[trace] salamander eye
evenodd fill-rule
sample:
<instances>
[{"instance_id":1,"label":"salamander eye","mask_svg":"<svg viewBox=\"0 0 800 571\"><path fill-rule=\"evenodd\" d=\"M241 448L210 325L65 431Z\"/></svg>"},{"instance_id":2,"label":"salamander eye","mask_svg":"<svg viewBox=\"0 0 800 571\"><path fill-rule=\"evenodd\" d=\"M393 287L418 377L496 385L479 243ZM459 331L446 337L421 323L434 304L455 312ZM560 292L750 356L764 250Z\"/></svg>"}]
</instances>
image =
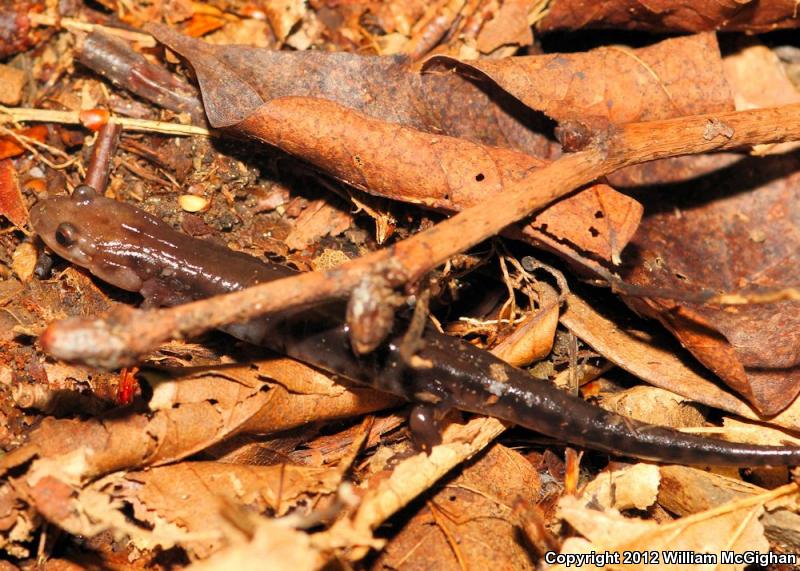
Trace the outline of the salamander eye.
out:
<instances>
[{"instance_id":1,"label":"salamander eye","mask_svg":"<svg viewBox=\"0 0 800 571\"><path fill-rule=\"evenodd\" d=\"M61 223L57 228L54 235L57 243L64 248L69 248L77 241L78 231L76 227L69 223Z\"/></svg>"},{"instance_id":2,"label":"salamander eye","mask_svg":"<svg viewBox=\"0 0 800 571\"><path fill-rule=\"evenodd\" d=\"M83 184L75 188L72 194L72 199L77 202L87 202L92 200L96 196L96 192L94 188L88 185Z\"/></svg>"}]
</instances>

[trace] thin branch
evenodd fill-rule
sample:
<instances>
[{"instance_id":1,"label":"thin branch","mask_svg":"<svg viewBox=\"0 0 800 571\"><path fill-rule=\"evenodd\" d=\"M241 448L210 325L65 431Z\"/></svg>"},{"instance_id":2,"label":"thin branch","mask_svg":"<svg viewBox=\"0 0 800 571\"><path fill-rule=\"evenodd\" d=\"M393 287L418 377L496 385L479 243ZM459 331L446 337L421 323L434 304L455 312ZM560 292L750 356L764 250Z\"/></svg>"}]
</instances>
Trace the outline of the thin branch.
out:
<instances>
[{"instance_id":1,"label":"thin branch","mask_svg":"<svg viewBox=\"0 0 800 571\"><path fill-rule=\"evenodd\" d=\"M28 13L28 18L33 25L38 26L42 26L61 27L72 32L78 31L83 32L90 33L94 31L99 31L129 41L137 42L140 46L151 48L157 45L155 39L150 35L142 32L138 32L115 27L101 25L71 18L62 18L34 12Z\"/></svg>"},{"instance_id":2,"label":"thin branch","mask_svg":"<svg viewBox=\"0 0 800 571\"><path fill-rule=\"evenodd\" d=\"M164 310L144 311L123 307L102 320L71 319L51 325L40 338L43 348L55 357L107 368L115 368L131 364L169 339L196 335L207 330L262 315L329 299L346 297L367 273L381 274L390 286L399 287L414 281L449 258L471 247L580 187L623 167L657 159L704 152L726 150L758 144L800 140L800 104L773 108L686 117L617 127L601 137L587 150L567 155L523 178L489 206L482 204L468 209L391 247L374 252L331 270L308 273L263 284L241 291Z\"/></svg>"},{"instance_id":3,"label":"thin branch","mask_svg":"<svg viewBox=\"0 0 800 571\"><path fill-rule=\"evenodd\" d=\"M121 132L122 128L118 123L113 123L109 122L100 129L97 136L84 182L101 194L105 192L111 172L111 162L119 141L119 136Z\"/></svg>"},{"instance_id":4,"label":"thin branch","mask_svg":"<svg viewBox=\"0 0 800 571\"><path fill-rule=\"evenodd\" d=\"M199 126L116 116L112 116L108 121L120 125L123 129L131 131L153 132L178 136L213 136L213 131ZM82 125L79 111L64 111L30 108L8 108L0 105L0 122L39 122Z\"/></svg>"}]
</instances>

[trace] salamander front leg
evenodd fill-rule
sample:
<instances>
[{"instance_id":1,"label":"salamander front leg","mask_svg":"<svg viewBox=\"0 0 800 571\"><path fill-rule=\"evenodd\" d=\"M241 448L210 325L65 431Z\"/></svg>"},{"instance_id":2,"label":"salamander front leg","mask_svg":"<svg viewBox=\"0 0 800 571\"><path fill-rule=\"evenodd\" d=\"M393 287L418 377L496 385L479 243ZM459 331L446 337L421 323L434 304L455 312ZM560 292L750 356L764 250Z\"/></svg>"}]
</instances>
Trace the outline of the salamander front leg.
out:
<instances>
[{"instance_id":1,"label":"salamander front leg","mask_svg":"<svg viewBox=\"0 0 800 571\"><path fill-rule=\"evenodd\" d=\"M441 407L431 403L418 403L413 406L409 418L409 425L415 445L423 451L429 454L434 446L440 444L442 440L441 433L440 418L444 416Z\"/></svg>"},{"instance_id":2,"label":"salamander front leg","mask_svg":"<svg viewBox=\"0 0 800 571\"><path fill-rule=\"evenodd\" d=\"M190 297L174 286L170 286L166 281L158 278L151 278L144 282L139 291L143 298L141 309L152 309L161 307L172 306L189 301L191 301Z\"/></svg>"}]
</instances>

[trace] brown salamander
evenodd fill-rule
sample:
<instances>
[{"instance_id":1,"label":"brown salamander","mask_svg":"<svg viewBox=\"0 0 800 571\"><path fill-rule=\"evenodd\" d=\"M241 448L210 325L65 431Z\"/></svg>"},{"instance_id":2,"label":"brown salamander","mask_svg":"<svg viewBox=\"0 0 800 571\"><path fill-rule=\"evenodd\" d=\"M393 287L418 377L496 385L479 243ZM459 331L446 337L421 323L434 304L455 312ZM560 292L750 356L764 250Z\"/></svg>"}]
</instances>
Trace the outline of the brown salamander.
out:
<instances>
[{"instance_id":1,"label":"brown salamander","mask_svg":"<svg viewBox=\"0 0 800 571\"><path fill-rule=\"evenodd\" d=\"M225 330L246 341L261 344L312 365L418 403L412 412L411 429L430 445L434 439L430 429L440 411L451 407L500 418L572 444L613 453L666 462L709 465L800 465L800 448L743 444L696 436L629 419L593 406L494 357L490 353L432 330L426 331L416 354L426 366L414 368L407 364L399 352L405 329L401 319L385 342L370 354L358 356L350 349L347 331L339 313L324 309L313 309L260 319L230 327ZM44 242L63 258L85 268L99 278L125 290L139 292L150 305L172 305L224 293L292 274L292 270L177 232L165 223L133 206L97 195L90 187L81 186L71 196L43 199L31 211L31 223Z\"/></svg>"}]
</instances>

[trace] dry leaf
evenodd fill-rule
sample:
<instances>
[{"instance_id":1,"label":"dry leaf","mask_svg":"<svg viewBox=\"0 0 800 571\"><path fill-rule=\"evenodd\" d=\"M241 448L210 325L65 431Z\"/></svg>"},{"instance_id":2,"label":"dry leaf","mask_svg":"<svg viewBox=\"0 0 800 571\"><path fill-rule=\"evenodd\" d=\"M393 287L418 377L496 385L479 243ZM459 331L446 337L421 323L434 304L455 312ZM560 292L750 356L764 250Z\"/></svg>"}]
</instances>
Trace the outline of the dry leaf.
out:
<instances>
[{"instance_id":1,"label":"dry leaf","mask_svg":"<svg viewBox=\"0 0 800 571\"><path fill-rule=\"evenodd\" d=\"M632 509L645 510L655 503L658 495L660 480L659 468L651 464L638 463L618 470L601 472L581 490L580 498L585 507L622 510Z\"/></svg>"},{"instance_id":2,"label":"dry leaf","mask_svg":"<svg viewBox=\"0 0 800 571\"><path fill-rule=\"evenodd\" d=\"M280 516L303 499L308 500L319 494L333 493L341 480L341 471L337 469L304 467L288 465L264 466L247 466L207 462L186 462L180 464L120 475L113 481L106 479L105 484L113 498L124 499L133 507L134 517L139 521L151 525L167 523L178 526L190 534L216 531L223 538L228 524L222 507L226 505L245 506L260 513L269 510ZM218 550L223 544L218 540L208 540L184 541L180 543L197 556L203 558Z\"/></svg>"},{"instance_id":3,"label":"dry leaf","mask_svg":"<svg viewBox=\"0 0 800 571\"><path fill-rule=\"evenodd\" d=\"M161 40L188 59L196 71L210 123L219 127L229 127L306 159L342 181L372 194L451 211L461 210L523 183L527 175L547 162L531 155L549 156L549 151L536 151L536 143L515 143L532 133L501 121L499 103L470 92L476 88L470 83L468 88L453 74L416 74L389 58L366 58L342 54L282 54L233 46L212 46L181 36L165 28L152 29ZM609 187L601 185L557 203L553 214L541 213L522 233L536 241L542 234L611 260L620 254L637 227L641 211L637 204ZM460 100L458 117L447 117L454 99ZM486 145L496 144L525 149L526 154ZM386 85L393 86L390 94L385 93ZM487 117L492 119L488 125L481 124Z\"/></svg>"},{"instance_id":4,"label":"dry leaf","mask_svg":"<svg viewBox=\"0 0 800 571\"><path fill-rule=\"evenodd\" d=\"M705 419L700 411L686 398L661 388L644 386L638 386L607 395L601 395L601 406L623 416L653 424L675 427L701 426L705 423Z\"/></svg>"},{"instance_id":5,"label":"dry leaf","mask_svg":"<svg viewBox=\"0 0 800 571\"><path fill-rule=\"evenodd\" d=\"M680 466L661 466L660 470L661 474L661 485L657 501L671 512L681 516L685 516L716 508L727 502L767 493L767 490L741 480L690 467ZM773 506L771 501L761 519L770 542L783 546L786 552L793 552L800 543L800 517L797 513L795 497L789 496L786 502L778 500L783 505Z\"/></svg>"},{"instance_id":6,"label":"dry leaf","mask_svg":"<svg viewBox=\"0 0 800 571\"><path fill-rule=\"evenodd\" d=\"M234 434L246 431L262 433L276 432L327 418L341 418L387 407L397 402L397 398L365 388L348 389L316 371L291 360L277 358L259 364L208 370L188 375L179 382L164 383L155 390L152 402L155 412L145 414L117 415L85 421L47 418L31 433L27 443L0 459L0 469L6 471L37 456L28 473L31 478L38 479L42 473L55 475L70 483L78 483L116 470L168 463L200 451Z\"/></svg>"},{"instance_id":7,"label":"dry leaf","mask_svg":"<svg viewBox=\"0 0 800 571\"><path fill-rule=\"evenodd\" d=\"M315 243L325 236L337 236L349 228L353 221L352 217L349 213L334 206L323 200L317 200L312 202L305 208L297 219L291 231L284 241L290 249L302 250Z\"/></svg>"},{"instance_id":8,"label":"dry leaf","mask_svg":"<svg viewBox=\"0 0 800 571\"><path fill-rule=\"evenodd\" d=\"M719 48L714 34L700 34L693 36L670 39L645 48L603 47L587 52L506 58L497 60L485 59L460 63L467 68L480 72L531 108L539 110L557 121L571 120L581 122L600 120L598 124L654 120L677 116L733 110L730 88L725 80ZM447 62L449 58L435 57L430 62Z\"/></svg>"},{"instance_id":9,"label":"dry leaf","mask_svg":"<svg viewBox=\"0 0 800 571\"><path fill-rule=\"evenodd\" d=\"M765 46L754 43L723 59L723 64L727 80L731 85L737 110L760 108L796 103L800 101L800 94L788 77L784 67L774 52ZM798 147L797 143L786 143L778 145L761 145L754 147L753 153L759 155L784 153Z\"/></svg>"},{"instance_id":10,"label":"dry leaf","mask_svg":"<svg viewBox=\"0 0 800 571\"><path fill-rule=\"evenodd\" d=\"M558 294L550 287L541 289L545 294L541 296L540 309L526 317L514 330L511 334L500 342L492 351L496 356L517 367L523 367L543 358L551 352L559 316Z\"/></svg>"},{"instance_id":11,"label":"dry leaf","mask_svg":"<svg viewBox=\"0 0 800 571\"><path fill-rule=\"evenodd\" d=\"M586 0L556 0L550 4L548 14L539 24L539 30L546 31L561 29L606 28L639 29L666 32L692 32L718 29L747 31L752 33L773 31L778 28L797 27L796 5L792 0L770 0L758 2L743 1L725 2L708 2L704 0L690 0L677 4L669 0L599 0L587 5Z\"/></svg>"},{"instance_id":12,"label":"dry leaf","mask_svg":"<svg viewBox=\"0 0 800 571\"><path fill-rule=\"evenodd\" d=\"M647 333L620 323L618 317L610 318L611 312L603 308L602 314L576 293L572 292L568 297L566 310L560 317L561 323L600 354L618 366L649 383L712 407L755 418L754 412L744 402L718 386L711 375L693 362L693 358L665 336L660 336L657 332Z\"/></svg>"},{"instance_id":13,"label":"dry leaf","mask_svg":"<svg viewBox=\"0 0 800 571\"><path fill-rule=\"evenodd\" d=\"M537 502L540 492L539 476L529 462L519 454L497 443L473 464L466 467L463 472L426 500L425 504L392 540L377 560L376 565L385 568L473 569L487 566L505 569L534 569L533 564L524 547L518 540L513 507L517 501Z\"/></svg>"},{"instance_id":14,"label":"dry leaf","mask_svg":"<svg viewBox=\"0 0 800 571\"><path fill-rule=\"evenodd\" d=\"M722 556L723 552L742 553L747 551L768 552L769 545L764 535L764 530L759 520L765 503L774 498L796 493L796 486L790 485L761 495L725 504L716 509L703 512L662 525L637 518L625 518L615 510L599 511L583 507L577 499L566 495L559 503L559 516L590 541L600 553L608 551L619 554L619 562L614 561L610 567L616 569L646 569L657 563L659 569L700 569L699 564L715 563L717 569L744 569L746 564L729 564ZM627 561L622 558L627 553L639 552L638 562L629 555ZM693 557L706 553L710 559L698 561ZM671 557L687 557L691 558L671 561Z\"/></svg>"},{"instance_id":15,"label":"dry leaf","mask_svg":"<svg viewBox=\"0 0 800 571\"><path fill-rule=\"evenodd\" d=\"M20 190L17 172L11 160L7 159L0 161L0 215L4 216L16 226L21 227L27 222L28 214L26 206Z\"/></svg>"},{"instance_id":16,"label":"dry leaf","mask_svg":"<svg viewBox=\"0 0 800 571\"><path fill-rule=\"evenodd\" d=\"M640 197L650 214L645 218L631 246L638 254L629 258L623 277L636 285L691 292L708 291L747 294L769 289L795 286L800 280L796 264L786 262L794 257L798 243L794 211L798 202L798 157L794 155L760 158L758 170L743 161L728 170L673 189L669 194L643 193ZM637 312L657 318L705 365L765 415L776 414L788 406L800 391L800 303L792 301L724 306L699 304L670 300L667 293L661 298L624 298Z\"/></svg>"}]
</instances>

